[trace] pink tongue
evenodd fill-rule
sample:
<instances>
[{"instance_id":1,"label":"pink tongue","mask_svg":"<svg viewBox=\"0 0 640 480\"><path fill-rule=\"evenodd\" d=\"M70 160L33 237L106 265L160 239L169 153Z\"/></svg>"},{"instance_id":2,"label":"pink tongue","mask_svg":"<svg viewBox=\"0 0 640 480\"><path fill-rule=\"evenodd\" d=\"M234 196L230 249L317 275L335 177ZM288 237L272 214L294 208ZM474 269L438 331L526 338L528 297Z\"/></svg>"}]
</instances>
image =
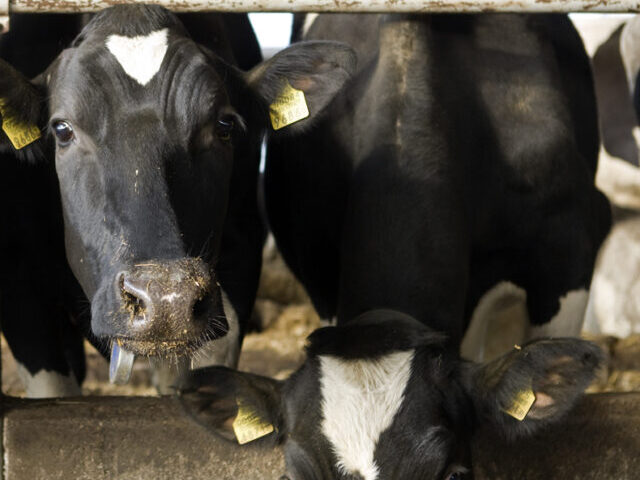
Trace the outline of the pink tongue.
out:
<instances>
[{"instance_id":1,"label":"pink tongue","mask_svg":"<svg viewBox=\"0 0 640 480\"><path fill-rule=\"evenodd\" d=\"M129 380L135 358L135 355L121 347L118 341L113 341L110 361L109 374L110 382L114 384L122 385L126 384Z\"/></svg>"}]
</instances>

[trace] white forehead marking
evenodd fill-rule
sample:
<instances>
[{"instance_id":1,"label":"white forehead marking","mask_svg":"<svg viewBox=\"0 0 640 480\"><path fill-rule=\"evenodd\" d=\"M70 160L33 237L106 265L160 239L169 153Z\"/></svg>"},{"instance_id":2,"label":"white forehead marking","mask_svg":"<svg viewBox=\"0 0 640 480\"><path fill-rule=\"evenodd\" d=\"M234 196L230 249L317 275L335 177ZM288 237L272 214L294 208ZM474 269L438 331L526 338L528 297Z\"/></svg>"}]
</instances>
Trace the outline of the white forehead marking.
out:
<instances>
[{"instance_id":1,"label":"white forehead marking","mask_svg":"<svg viewBox=\"0 0 640 480\"><path fill-rule=\"evenodd\" d=\"M146 36L127 37L116 35L109 36L106 42L106 47L116 58L126 73L144 87L160 69L163 60L167 50L167 45L168 30L167 28L150 33Z\"/></svg>"},{"instance_id":2,"label":"white forehead marking","mask_svg":"<svg viewBox=\"0 0 640 480\"><path fill-rule=\"evenodd\" d=\"M390 353L375 359L359 360L345 360L330 356L320 356L320 378L322 401L322 432L331 443L338 460L337 466L345 472L353 474L357 472L366 480L374 480L378 478L379 470L374 459L375 449L380 436L392 423L393 419L403 402L405 389L410 377L414 350Z\"/></svg>"}]
</instances>

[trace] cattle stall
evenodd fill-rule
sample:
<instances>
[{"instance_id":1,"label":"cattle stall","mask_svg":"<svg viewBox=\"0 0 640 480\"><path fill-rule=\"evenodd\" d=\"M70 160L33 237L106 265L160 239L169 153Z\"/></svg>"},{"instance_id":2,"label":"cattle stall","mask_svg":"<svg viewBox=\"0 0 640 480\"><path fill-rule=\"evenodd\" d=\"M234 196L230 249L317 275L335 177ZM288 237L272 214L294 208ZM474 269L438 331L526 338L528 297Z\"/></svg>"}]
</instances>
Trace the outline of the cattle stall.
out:
<instances>
[{"instance_id":1,"label":"cattle stall","mask_svg":"<svg viewBox=\"0 0 640 480\"><path fill-rule=\"evenodd\" d=\"M260 441L241 451L191 421L174 398L85 397L55 400L26 400L3 395L0 399L2 412L0 455L3 479L60 478L96 479L233 478L246 479L279 478L284 464L282 452ZM474 478L496 480L513 478L513 472L518 472L518 477L527 480L570 477L632 479L640 469L638 427L640 423L640 393L596 393L583 399L565 424L545 432L534 439L515 445L505 444L483 431L476 435L472 449L478 465ZM176 12L218 11L263 12L510 12L590 12L607 13L640 12L640 2L630 1L558 0L532 1L496 0L464 2L453 0L420 1L404 0L369 1L269 0L172 1L152 1ZM94 12L118 3L135 3L115 0L98 1L0 0L0 32L10 30L8 13L45 13Z\"/></svg>"}]
</instances>

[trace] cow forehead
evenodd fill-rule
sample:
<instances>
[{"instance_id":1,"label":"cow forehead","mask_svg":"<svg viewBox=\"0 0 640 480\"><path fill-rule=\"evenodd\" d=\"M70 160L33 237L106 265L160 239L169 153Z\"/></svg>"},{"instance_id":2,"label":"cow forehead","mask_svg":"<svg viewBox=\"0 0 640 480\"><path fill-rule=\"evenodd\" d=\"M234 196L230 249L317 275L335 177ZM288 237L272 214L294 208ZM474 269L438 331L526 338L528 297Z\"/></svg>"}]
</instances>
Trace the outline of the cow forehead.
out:
<instances>
[{"instance_id":1,"label":"cow forehead","mask_svg":"<svg viewBox=\"0 0 640 480\"><path fill-rule=\"evenodd\" d=\"M414 350L392 352L376 358L347 360L336 357L323 355L319 356L322 418L321 425L322 432L329 441L336 456L338 469L347 474L358 474L366 480L377 480L379 475L379 467L376 463L374 456L377 444L381 434L390 427L405 398L405 392L411 373Z\"/></svg>"},{"instance_id":2,"label":"cow forehead","mask_svg":"<svg viewBox=\"0 0 640 480\"><path fill-rule=\"evenodd\" d=\"M121 120L125 115L138 110L154 110L160 118L180 122L172 127L176 134L187 134L191 125L200 125L208 116L214 107L229 103L224 83L208 58L192 39L177 34L170 29L163 28L144 35L130 37L114 34L107 34L98 39L94 37L68 53L56 68L50 87L51 112L53 116L70 120L89 133L112 132L119 129L122 122L113 122L114 117ZM99 110L102 115L94 115Z\"/></svg>"},{"instance_id":3,"label":"cow forehead","mask_svg":"<svg viewBox=\"0 0 640 480\"><path fill-rule=\"evenodd\" d=\"M144 35L129 37L114 34L109 36L106 41L106 47L117 60L127 75L137 81L140 85L144 86L159 72L168 47L168 29L164 28Z\"/></svg>"}]
</instances>

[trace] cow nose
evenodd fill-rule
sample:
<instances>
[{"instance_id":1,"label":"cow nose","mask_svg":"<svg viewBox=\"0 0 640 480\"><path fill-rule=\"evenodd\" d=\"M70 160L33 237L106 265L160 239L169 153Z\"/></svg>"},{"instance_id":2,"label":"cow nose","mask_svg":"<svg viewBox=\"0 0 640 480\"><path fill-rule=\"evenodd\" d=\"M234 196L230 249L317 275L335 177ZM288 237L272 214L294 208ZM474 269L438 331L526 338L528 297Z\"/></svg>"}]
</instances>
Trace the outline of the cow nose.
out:
<instances>
[{"instance_id":1,"label":"cow nose","mask_svg":"<svg viewBox=\"0 0 640 480\"><path fill-rule=\"evenodd\" d=\"M206 327L206 313L209 309L202 306L211 303L210 286L210 276L205 263L196 257L178 260L166 261L151 261L138 264L118 273L116 283L121 305L129 320L123 336L138 340L171 341L183 341L200 335Z\"/></svg>"}]
</instances>

